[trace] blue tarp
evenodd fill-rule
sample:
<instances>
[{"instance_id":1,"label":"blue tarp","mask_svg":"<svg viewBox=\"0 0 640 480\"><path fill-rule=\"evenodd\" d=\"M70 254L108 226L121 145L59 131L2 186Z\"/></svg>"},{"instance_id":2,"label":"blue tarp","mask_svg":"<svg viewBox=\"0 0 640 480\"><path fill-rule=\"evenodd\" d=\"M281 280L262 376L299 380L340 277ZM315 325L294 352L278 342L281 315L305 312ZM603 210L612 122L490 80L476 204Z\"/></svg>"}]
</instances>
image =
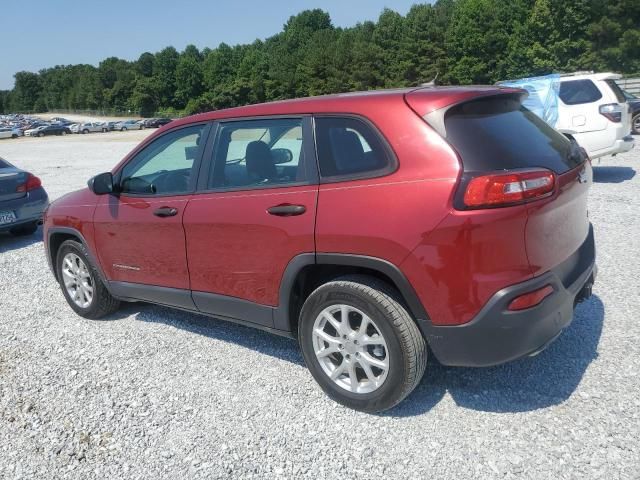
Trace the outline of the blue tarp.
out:
<instances>
[{"instance_id":1,"label":"blue tarp","mask_svg":"<svg viewBox=\"0 0 640 480\"><path fill-rule=\"evenodd\" d=\"M529 92L528 97L524 100L523 105L536 114L551 126L555 128L558 118L558 98L560 83L560 74L552 74L544 76L535 77L498 82L500 85L525 89Z\"/></svg>"}]
</instances>

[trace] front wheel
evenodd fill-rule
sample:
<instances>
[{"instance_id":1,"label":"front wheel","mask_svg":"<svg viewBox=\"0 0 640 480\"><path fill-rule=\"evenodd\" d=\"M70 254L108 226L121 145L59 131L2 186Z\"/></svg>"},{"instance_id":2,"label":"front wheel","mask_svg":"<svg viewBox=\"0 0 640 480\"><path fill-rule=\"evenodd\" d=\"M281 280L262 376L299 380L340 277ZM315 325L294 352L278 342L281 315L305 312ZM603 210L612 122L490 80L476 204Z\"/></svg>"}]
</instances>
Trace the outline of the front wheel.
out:
<instances>
[{"instance_id":1,"label":"front wheel","mask_svg":"<svg viewBox=\"0 0 640 480\"><path fill-rule=\"evenodd\" d=\"M638 114L634 116L632 122L632 129L633 133L638 134L640 135L640 114Z\"/></svg>"},{"instance_id":2,"label":"front wheel","mask_svg":"<svg viewBox=\"0 0 640 480\"><path fill-rule=\"evenodd\" d=\"M90 319L98 319L117 310L121 303L111 295L103 283L97 270L90 262L88 253L84 245L74 240L68 240L63 242L58 251L56 261L56 267L57 277L66 300L73 310L81 316Z\"/></svg>"},{"instance_id":3,"label":"front wheel","mask_svg":"<svg viewBox=\"0 0 640 480\"><path fill-rule=\"evenodd\" d=\"M68 133L64 130L62 132L61 130L61 135L64 136Z\"/></svg>"},{"instance_id":4,"label":"front wheel","mask_svg":"<svg viewBox=\"0 0 640 480\"><path fill-rule=\"evenodd\" d=\"M426 344L416 324L398 298L398 294L386 284L372 277L361 275L354 275L339 278L316 289L306 300L301 311L298 335L305 362L315 379L331 398L347 407L367 412L383 411L396 405L412 392L422 378L427 362L427 349Z\"/></svg>"}]
</instances>

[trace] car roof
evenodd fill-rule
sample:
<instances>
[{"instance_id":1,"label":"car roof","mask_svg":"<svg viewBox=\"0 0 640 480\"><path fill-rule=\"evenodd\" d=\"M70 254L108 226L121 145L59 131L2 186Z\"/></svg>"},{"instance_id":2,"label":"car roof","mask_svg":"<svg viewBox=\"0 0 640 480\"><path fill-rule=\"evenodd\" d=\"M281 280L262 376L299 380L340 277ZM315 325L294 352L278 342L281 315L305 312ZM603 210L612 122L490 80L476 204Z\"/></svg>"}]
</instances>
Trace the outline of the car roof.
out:
<instances>
[{"instance_id":1,"label":"car roof","mask_svg":"<svg viewBox=\"0 0 640 480\"><path fill-rule=\"evenodd\" d=\"M294 115L320 113L359 113L374 105L382 106L404 101L409 94L415 99L419 99L421 106L420 110L432 110L444 107L473 97L507 93L521 92L522 90L494 85L480 86L473 86L415 87L408 88L375 90L318 96L276 101L213 111L199 114L172 121L169 125L173 128L180 125L198 122L234 118L275 115Z\"/></svg>"},{"instance_id":2,"label":"car roof","mask_svg":"<svg viewBox=\"0 0 640 480\"><path fill-rule=\"evenodd\" d=\"M590 72L575 72L571 73L561 74L561 81L570 80L584 79L599 80L617 80L622 78L622 75L616 73L610 72L602 72L598 73Z\"/></svg>"}]
</instances>

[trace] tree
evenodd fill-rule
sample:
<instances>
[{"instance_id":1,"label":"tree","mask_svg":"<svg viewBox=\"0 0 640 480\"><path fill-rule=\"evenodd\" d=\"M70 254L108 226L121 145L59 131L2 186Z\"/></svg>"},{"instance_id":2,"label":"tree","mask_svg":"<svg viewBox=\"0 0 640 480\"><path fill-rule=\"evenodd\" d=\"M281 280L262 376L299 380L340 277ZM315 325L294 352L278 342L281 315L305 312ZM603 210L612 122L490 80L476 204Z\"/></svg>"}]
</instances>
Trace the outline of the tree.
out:
<instances>
[{"instance_id":1,"label":"tree","mask_svg":"<svg viewBox=\"0 0 640 480\"><path fill-rule=\"evenodd\" d=\"M13 92L14 98L14 107L21 111L29 112L34 110L35 105L42 93L42 87L39 75L31 72L21 71L14 74L15 84Z\"/></svg>"},{"instance_id":2,"label":"tree","mask_svg":"<svg viewBox=\"0 0 640 480\"><path fill-rule=\"evenodd\" d=\"M281 31L266 39L243 45L220 44L216 48L188 46L180 53L171 46L156 53L144 52L133 62L114 57L106 58L96 67L89 65L60 65L35 72L17 72L14 90L0 94L0 109L7 111L31 111L35 109L130 109L149 115L160 109L173 109L189 113L294 97L360 90L418 85L437 77L440 84L493 83L504 79L583 69L629 73L640 73L640 0L511 0L437 0L433 3L416 3L405 16L390 9L383 10L376 21L367 21L348 28L334 28L329 14L320 9L306 10L287 19Z\"/></svg>"}]
</instances>

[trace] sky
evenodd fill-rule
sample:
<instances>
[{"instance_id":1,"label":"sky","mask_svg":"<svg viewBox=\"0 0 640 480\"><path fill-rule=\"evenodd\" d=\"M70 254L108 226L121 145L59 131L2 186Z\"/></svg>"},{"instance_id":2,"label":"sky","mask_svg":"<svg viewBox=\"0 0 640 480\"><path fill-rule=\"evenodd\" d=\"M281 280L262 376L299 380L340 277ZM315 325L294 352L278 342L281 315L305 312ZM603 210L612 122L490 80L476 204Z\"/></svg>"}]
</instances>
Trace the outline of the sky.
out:
<instances>
[{"instance_id":1,"label":"sky","mask_svg":"<svg viewBox=\"0 0 640 480\"><path fill-rule=\"evenodd\" d=\"M345 27L367 20L376 20L383 9L388 7L404 15L417 0L222 0L109 0L105 1L49 0L30 0L27 4L12 0L2 8L0 30L3 47L0 56L0 89L11 89L14 83L13 76L18 70L35 71L52 66L83 63L97 65L101 60L113 56L135 61L144 51L156 52L167 46L173 46L180 51L188 44L213 48L222 42L232 45L266 38L279 32L289 17L305 9L320 8L330 13L334 26Z\"/></svg>"}]
</instances>

